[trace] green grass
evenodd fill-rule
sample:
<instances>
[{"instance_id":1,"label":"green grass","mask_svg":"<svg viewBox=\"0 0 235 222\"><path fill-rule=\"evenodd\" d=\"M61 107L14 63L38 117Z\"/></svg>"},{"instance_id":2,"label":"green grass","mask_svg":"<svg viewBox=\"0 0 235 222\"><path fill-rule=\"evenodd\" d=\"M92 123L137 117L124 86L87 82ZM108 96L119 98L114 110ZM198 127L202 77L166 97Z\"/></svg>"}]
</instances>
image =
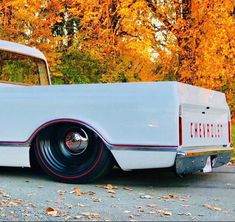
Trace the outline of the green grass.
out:
<instances>
[{"instance_id":1,"label":"green grass","mask_svg":"<svg viewBox=\"0 0 235 222\"><path fill-rule=\"evenodd\" d=\"M235 124L233 125L232 126L232 143L235 144Z\"/></svg>"}]
</instances>

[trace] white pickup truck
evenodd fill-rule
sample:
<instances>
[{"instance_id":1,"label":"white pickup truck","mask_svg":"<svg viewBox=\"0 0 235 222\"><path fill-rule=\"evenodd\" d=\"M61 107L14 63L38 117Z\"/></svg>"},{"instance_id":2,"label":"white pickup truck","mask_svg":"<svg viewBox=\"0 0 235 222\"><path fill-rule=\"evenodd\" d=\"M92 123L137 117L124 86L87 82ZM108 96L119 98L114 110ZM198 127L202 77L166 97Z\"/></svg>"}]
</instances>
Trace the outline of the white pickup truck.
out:
<instances>
[{"instance_id":1,"label":"white pickup truck","mask_svg":"<svg viewBox=\"0 0 235 222\"><path fill-rule=\"evenodd\" d=\"M56 180L73 183L82 183L91 181L105 174L115 165L125 170L173 167L178 174L182 175L198 171L210 172L212 168L221 166L229 162L232 152L230 145L230 111L223 93L218 92L176 82L126 83L74 85L51 85L47 62L43 54L39 50L22 45L5 41L0 41L0 98L1 102L0 117L0 166L29 167L37 161L43 170ZM31 85L23 84L27 82Z\"/></svg>"}]
</instances>

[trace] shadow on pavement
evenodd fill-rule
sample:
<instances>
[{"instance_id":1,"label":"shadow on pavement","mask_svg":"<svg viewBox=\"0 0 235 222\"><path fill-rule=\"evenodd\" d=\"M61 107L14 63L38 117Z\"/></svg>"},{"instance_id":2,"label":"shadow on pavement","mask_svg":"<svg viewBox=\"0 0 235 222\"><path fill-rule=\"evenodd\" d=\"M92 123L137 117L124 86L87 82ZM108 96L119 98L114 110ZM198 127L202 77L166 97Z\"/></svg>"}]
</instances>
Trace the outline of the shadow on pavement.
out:
<instances>
[{"instance_id":1,"label":"shadow on pavement","mask_svg":"<svg viewBox=\"0 0 235 222\"><path fill-rule=\"evenodd\" d=\"M174 173L172 169L164 169L142 170L137 170L133 171L125 172L117 168L114 168L109 175L93 183L94 185L99 184L110 184L120 186L143 187L149 186L154 187L192 187L199 188L203 187L208 188L220 188L225 186L225 182L220 179L222 174L224 175L224 171L217 173L219 172L204 174L199 172L194 174L188 175L182 178L181 178ZM35 170L28 168L18 168L0 167L0 175L1 179L7 178L11 180L35 180L39 182L53 182L51 178L47 177L42 171Z\"/></svg>"}]
</instances>

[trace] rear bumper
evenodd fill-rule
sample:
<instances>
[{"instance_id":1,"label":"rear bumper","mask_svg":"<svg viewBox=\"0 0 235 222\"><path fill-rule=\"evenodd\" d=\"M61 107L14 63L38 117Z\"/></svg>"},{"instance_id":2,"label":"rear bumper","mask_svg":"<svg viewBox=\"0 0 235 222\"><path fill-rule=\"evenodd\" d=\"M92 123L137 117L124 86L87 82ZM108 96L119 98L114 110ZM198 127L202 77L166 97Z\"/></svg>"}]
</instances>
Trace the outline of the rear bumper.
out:
<instances>
[{"instance_id":1,"label":"rear bumper","mask_svg":"<svg viewBox=\"0 0 235 222\"><path fill-rule=\"evenodd\" d=\"M196 148L192 149L188 148L181 149L181 150L177 152L175 164L176 173L181 175L191 173L202 170L206 165L206 164L208 157L211 157L211 167L214 168L219 167L229 162L230 159L232 155L233 149L231 148L218 147L214 148L210 148L206 149Z\"/></svg>"}]
</instances>

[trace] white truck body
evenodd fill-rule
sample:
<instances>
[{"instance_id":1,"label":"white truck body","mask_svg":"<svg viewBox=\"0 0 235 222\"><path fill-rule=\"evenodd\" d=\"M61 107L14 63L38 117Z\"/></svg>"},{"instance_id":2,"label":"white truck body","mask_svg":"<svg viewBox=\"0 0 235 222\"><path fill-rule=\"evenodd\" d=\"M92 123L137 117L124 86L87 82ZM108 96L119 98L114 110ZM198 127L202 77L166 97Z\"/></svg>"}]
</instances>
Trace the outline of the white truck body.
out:
<instances>
[{"instance_id":1,"label":"white truck body","mask_svg":"<svg viewBox=\"0 0 235 222\"><path fill-rule=\"evenodd\" d=\"M0 116L0 166L9 166L30 167L29 151L31 144L38 132L51 124L61 122L72 122L84 125L96 133L100 137L112 154L120 167L124 170L171 167L178 164L181 169L180 173L184 173L186 165L182 167L181 159L185 161L185 157L194 158L203 157L203 168L208 157L214 158L214 167L217 159L224 159L219 166L228 162L231 154L230 141L230 114L228 105L224 94L222 93L176 82L156 82L152 83L126 83L104 84L41 86L23 86L1 83L0 88L0 99L1 103ZM44 56L35 50L28 49L21 46L13 49L19 53L23 51L31 55L45 60ZM9 50L7 43L0 41L0 49Z\"/></svg>"},{"instance_id":2,"label":"white truck body","mask_svg":"<svg viewBox=\"0 0 235 222\"><path fill-rule=\"evenodd\" d=\"M97 132L111 150L116 160L123 169L133 169L167 167L173 166L177 152L185 147L201 147L200 149L213 146L229 146L228 134L229 110L224 94L176 82L160 82L154 83L101 84L52 86L30 86L0 87L0 98L2 106L0 112L0 144L5 146L22 145L28 150L31 142L37 131L50 123L68 120L82 122ZM179 144L179 117L182 117L182 144ZM25 157L20 166L29 166L29 155L25 152ZM17 161L10 155L8 160L2 158L4 163L10 160L17 165ZM196 129L199 135L195 135Z\"/></svg>"}]
</instances>

